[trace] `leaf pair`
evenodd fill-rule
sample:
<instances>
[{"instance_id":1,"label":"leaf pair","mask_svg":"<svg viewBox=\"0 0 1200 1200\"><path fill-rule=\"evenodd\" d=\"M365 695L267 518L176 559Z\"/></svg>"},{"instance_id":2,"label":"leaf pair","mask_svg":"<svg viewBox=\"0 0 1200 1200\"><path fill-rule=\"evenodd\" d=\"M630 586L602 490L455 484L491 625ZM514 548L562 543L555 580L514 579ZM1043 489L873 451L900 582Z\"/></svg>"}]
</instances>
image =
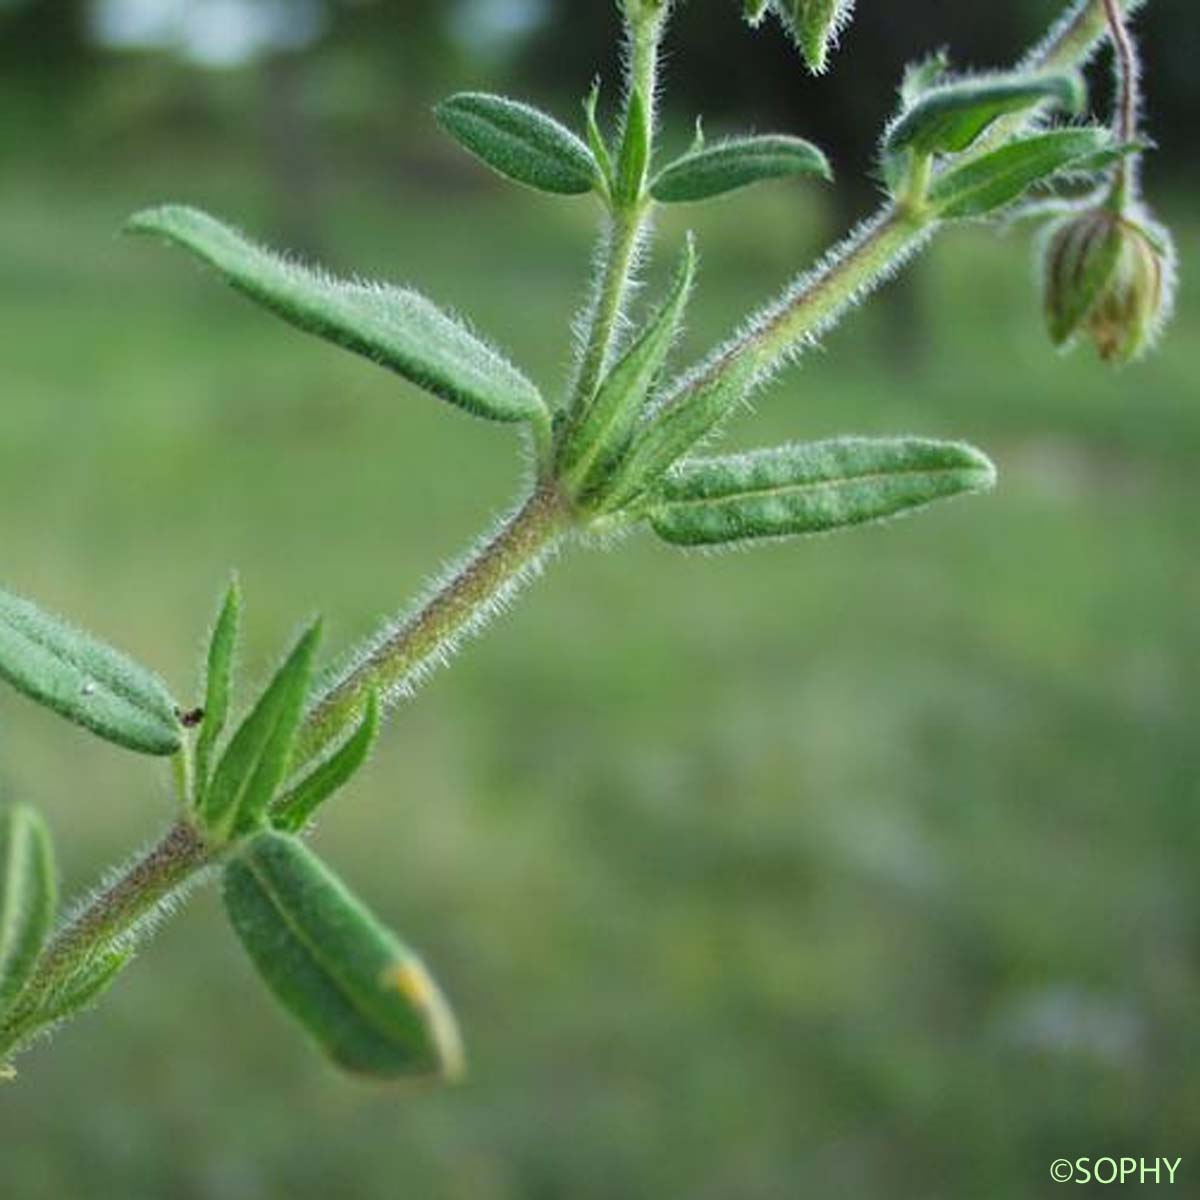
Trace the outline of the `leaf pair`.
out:
<instances>
[{"instance_id":1,"label":"leaf pair","mask_svg":"<svg viewBox=\"0 0 1200 1200\"><path fill-rule=\"evenodd\" d=\"M918 157L961 152L969 148L999 117L1029 110L1043 103L1053 103L1070 112L1079 112L1086 98L1082 79L1076 74L987 76L934 86L914 87L914 74L910 69L903 92L914 98L892 123L884 136L882 149L885 165L895 162L905 151ZM940 60L933 60L932 69L940 68Z\"/></svg>"},{"instance_id":2,"label":"leaf pair","mask_svg":"<svg viewBox=\"0 0 1200 1200\"><path fill-rule=\"evenodd\" d=\"M125 226L128 232L159 235L192 252L215 269L235 288L296 327L369 358L437 396L477 416L501 422L545 421L548 413L537 387L493 348L415 291L385 285L343 281L283 258L259 246L214 218L189 207L167 206L137 213Z\"/></svg>"},{"instance_id":3,"label":"leaf pair","mask_svg":"<svg viewBox=\"0 0 1200 1200\"><path fill-rule=\"evenodd\" d=\"M594 88L585 102L587 143L546 114L528 105L499 96L480 93L461 93L436 106L438 121L466 149L504 177L542 191L562 195L575 195L595 191L625 207L640 202L649 168L650 137L649 116L644 98L636 91L631 95L615 167L596 120L597 92ZM735 138L707 148L701 143L663 168L649 184L650 196L662 203L702 201L764 180L811 174L832 177L828 161L818 148L802 139L780 135Z\"/></svg>"},{"instance_id":4,"label":"leaf pair","mask_svg":"<svg viewBox=\"0 0 1200 1200\"><path fill-rule=\"evenodd\" d=\"M462 1069L462 1053L456 1022L442 994L418 958L384 927L301 842L287 835L264 831L243 844L224 869L223 896L234 929L273 994L335 1063L347 1071L387 1079L413 1075L458 1076Z\"/></svg>"},{"instance_id":5,"label":"leaf pair","mask_svg":"<svg viewBox=\"0 0 1200 1200\"><path fill-rule=\"evenodd\" d=\"M173 755L181 746L181 729L175 704L160 679L125 655L22 598L0 588L0 676L33 699L105 739L132 750L153 755Z\"/></svg>"},{"instance_id":6,"label":"leaf pair","mask_svg":"<svg viewBox=\"0 0 1200 1200\"><path fill-rule=\"evenodd\" d=\"M663 540L682 546L704 546L748 540L822 533L881 520L923 508L939 499L989 489L995 481L994 467L981 452L965 444L912 438L880 439L845 438L821 442L789 445L748 454L684 461L665 477L648 502L647 516L652 527Z\"/></svg>"},{"instance_id":7,"label":"leaf pair","mask_svg":"<svg viewBox=\"0 0 1200 1200\"><path fill-rule=\"evenodd\" d=\"M1012 74L940 83L948 64L942 54L908 68L900 93L905 106L885 135L882 151L884 174L899 194L911 172L933 155L959 155L972 150L999 118L1049 104L1077 113L1083 106L1085 95L1082 79L1076 74ZM951 161L933 176L922 198L939 219L978 218L1015 202L1031 188L1065 172L1095 172L1136 147L1117 147L1106 129L1076 126L1036 133Z\"/></svg>"},{"instance_id":8,"label":"leaf pair","mask_svg":"<svg viewBox=\"0 0 1200 1200\"><path fill-rule=\"evenodd\" d=\"M365 761L378 728L378 706L373 697L357 730L333 755L321 763L282 797L279 793L291 770L293 750L305 710L320 633L319 620L305 630L239 726L210 775L209 762L226 722L230 705L241 604L236 580L227 592L210 641L204 711L195 754L195 807L205 828L225 839L243 837L269 822L282 829L298 830L333 792L342 786Z\"/></svg>"}]
</instances>

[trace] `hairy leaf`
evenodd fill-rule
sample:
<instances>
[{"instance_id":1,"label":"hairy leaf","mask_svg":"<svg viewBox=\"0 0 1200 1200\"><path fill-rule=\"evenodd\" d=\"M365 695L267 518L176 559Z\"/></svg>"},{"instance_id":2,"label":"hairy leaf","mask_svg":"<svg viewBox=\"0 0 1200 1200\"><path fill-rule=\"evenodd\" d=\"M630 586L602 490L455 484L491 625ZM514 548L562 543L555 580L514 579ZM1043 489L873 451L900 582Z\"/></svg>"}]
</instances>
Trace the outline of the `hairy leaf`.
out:
<instances>
[{"instance_id":1,"label":"hairy leaf","mask_svg":"<svg viewBox=\"0 0 1200 1200\"><path fill-rule=\"evenodd\" d=\"M208 766L212 751L227 721L232 689L232 679L240 619L241 598L236 578L229 586L211 636L207 659L206 692L203 715L195 753L196 793L201 801L208 782Z\"/></svg>"},{"instance_id":2,"label":"hairy leaf","mask_svg":"<svg viewBox=\"0 0 1200 1200\"><path fill-rule=\"evenodd\" d=\"M291 324L377 362L419 386L480 417L507 422L541 419L546 411L538 389L499 353L415 291L383 285L342 281L279 256L259 246L231 228L197 210L180 206L167 206L138 213L125 225L129 232L162 235L212 265L235 288Z\"/></svg>"},{"instance_id":3,"label":"hairy leaf","mask_svg":"<svg viewBox=\"0 0 1200 1200\"><path fill-rule=\"evenodd\" d=\"M418 958L385 928L301 842L285 834L266 832L253 837L224 868L223 896L233 927L271 991L333 1061L347 1071L383 1078L419 1075L457 1076L461 1070L461 1051L455 1020L441 993Z\"/></svg>"},{"instance_id":4,"label":"hairy leaf","mask_svg":"<svg viewBox=\"0 0 1200 1200\"><path fill-rule=\"evenodd\" d=\"M600 87L598 79L593 85L584 101L585 126L588 144L599 170L605 191L613 186L613 167L610 154L597 120L597 108L599 100Z\"/></svg>"},{"instance_id":5,"label":"hairy leaf","mask_svg":"<svg viewBox=\"0 0 1200 1200\"><path fill-rule=\"evenodd\" d=\"M1054 102L1070 111L1079 111L1084 101L1083 82L1077 74L985 76L929 88L920 93L915 102L900 115L887 132L884 142L884 157L890 158L907 149L918 155L964 151L995 121L1005 114L1024 111L1045 102Z\"/></svg>"},{"instance_id":6,"label":"hairy leaf","mask_svg":"<svg viewBox=\"0 0 1200 1200\"><path fill-rule=\"evenodd\" d=\"M765 180L801 175L815 174L832 180L832 172L827 159L820 149L803 139L781 135L765 135L734 139L689 153L668 164L653 180L650 190L656 201L671 203L703 200Z\"/></svg>"},{"instance_id":7,"label":"hairy leaf","mask_svg":"<svg viewBox=\"0 0 1200 1200\"><path fill-rule=\"evenodd\" d=\"M928 194L929 202L943 218L977 217L992 212L1019 199L1030 187L1050 179L1063 170L1092 169L1112 140L1108 131L1100 127L1060 129L1020 139L946 170L933 181Z\"/></svg>"},{"instance_id":8,"label":"hairy leaf","mask_svg":"<svg viewBox=\"0 0 1200 1200\"><path fill-rule=\"evenodd\" d=\"M642 411L644 403L664 364L678 331L694 280L696 259L693 241L689 235L685 252L669 294L644 331L604 379L591 405L586 409L578 426L564 442L562 465L564 476L586 488L591 470L598 463L605 465L608 454L623 447Z\"/></svg>"},{"instance_id":9,"label":"hairy leaf","mask_svg":"<svg viewBox=\"0 0 1200 1200\"><path fill-rule=\"evenodd\" d=\"M773 0L784 24L792 33L812 73L822 73L826 69L829 50L841 29L849 22L853 12L854 0Z\"/></svg>"},{"instance_id":10,"label":"hairy leaf","mask_svg":"<svg viewBox=\"0 0 1200 1200\"><path fill-rule=\"evenodd\" d=\"M948 72L950 63L947 51L943 48L924 58L910 63L906 67L899 91L902 105L906 108L911 106L927 91L938 84Z\"/></svg>"},{"instance_id":11,"label":"hairy leaf","mask_svg":"<svg viewBox=\"0 0 1200 1200\"><path fill-rule=\"evenodd\" d=\"M27 982L53 922L56 903L56 884L52 844L50 835L39 813L27 805L0 807L0 1016L6 1010Z\"/></svg>"},{"instance_id":12,"label":"hairy leaf","mask_svg":"<svg viewBox=\"0 0 1200 1200\"><path fill-rule=\"evenodd\" d=\"M114 649L14 594L0 590L0 676L31 698L110 741L133 750L154 755L172 755L181 745L180 726L172 698L158 677Z\"/></svg>"},{"instance_id":13,"label":"hairy leaf","mask_svg":"<svg viewBox=\"0 0 1200 1200\"><path fill-rule=\"evenodd\" d=\"M645 99L640 90L635 89L630 96L625 128L617 163L614 190L615 198L626 204L633 204L641 198L649 161L651 139L650 116Z\"/></svg>"},{"instance_id":14,"label":"hairy leaf","mask_svg":"<svg viewBox=\"0 0 1200 1200\"><path fill-rule=\"evenodd\" d=\"M607 492L605 508L612 509L620 508L633 498L654 487L671 465L677 461L721 423L746 395L753 381L754 365L746 356L708 382L691 389L682 400L663 408L641 429L636 432L631 448L618 468L615 481Z\"/></svg>"},{"instance_id":15,"label":"hairy leaf","mask_svg":"<svg viewBox=\"0 0 1200 1200\"><path fill-rule=\"evenodd\" d=\"M380 723L380 706L378 694L373 691L368 700L366 711L358 727L339 749L322 762L279 799L272 811L272 823L279 829L296 832L302 829L321 805L359 770L368 757L378 734Z\"/></svg>"},{"instance_id":16,"label":"hairy leaf","mask_svg":"<svg viewBox=\"0 0 1200 1200\"><path fill-rule=\"evenodd\" d=\"M661 538L679 545L705 545L758 538L820 533L879 520L926 506L936 500L993 486L995 469L984 455L968 445L911 438L885 439L846 438L822 442L790 445L748 454L684 462L665 478L648 512L651 525Z\"/></svg>"},{"instance_id":17,"label":"hairy leaf","mask_svg":"<svg viewBox=\"0 0 1200 1200\"><path fill-rule=\"evenodd\" d=\"M743 11L745 19L753 26L757 26L763 19L771 4L771 0L743 0Z\"/></svg>"},{"instance_id":18,"label":"hairy leaf","mask_svg":"<svg viewBox=\"0 0 1200 1200\"><path fill-rule=\"evenodd\" d=\"M301 719L311 677L313 659L320 634L320 621L308 627L233 737L216 768L202 808L205 825L221 832L246 832L262 820L289 768L294 739Z\"/></svg>"},{"instance_id":19,"label":"hairy leaf","mask_svg":"<svg viewBox=\"0 0 1200 1200\"><path fill-rule=\"evenodd\" d=\"M435 111L439 124L469 151L504 177L545 192L570 195L587 193L595 188L601 171L589 147L572 132L546 114L526 104L484 93L459 93L436 106Z\"/></svg>"}]
</instances>

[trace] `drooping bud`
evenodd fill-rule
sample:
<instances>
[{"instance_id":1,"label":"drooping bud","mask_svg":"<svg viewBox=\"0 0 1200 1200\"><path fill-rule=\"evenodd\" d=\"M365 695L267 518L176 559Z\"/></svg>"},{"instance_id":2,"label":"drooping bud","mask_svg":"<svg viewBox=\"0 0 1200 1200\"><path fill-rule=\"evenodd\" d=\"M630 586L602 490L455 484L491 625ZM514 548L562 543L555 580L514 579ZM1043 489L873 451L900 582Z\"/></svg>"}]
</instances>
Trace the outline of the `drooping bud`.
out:
<instances>
[{"instance_id":1,"label":"drooping bud","mask_svg":"<svg viewBox=\"0 0 1200 1200\"><path fill-rule=\"evenodd\" d=\"M1055 345L1064 346L1083 333L1090 338L1103 361L1120 366L1137 358L1151 345L1169 316L1174 258L1169 233L1142 216L1098 206L1070 216L1051 228L1045 248L1044 306L1050 335Z\"/></svg>"}]
</instances>

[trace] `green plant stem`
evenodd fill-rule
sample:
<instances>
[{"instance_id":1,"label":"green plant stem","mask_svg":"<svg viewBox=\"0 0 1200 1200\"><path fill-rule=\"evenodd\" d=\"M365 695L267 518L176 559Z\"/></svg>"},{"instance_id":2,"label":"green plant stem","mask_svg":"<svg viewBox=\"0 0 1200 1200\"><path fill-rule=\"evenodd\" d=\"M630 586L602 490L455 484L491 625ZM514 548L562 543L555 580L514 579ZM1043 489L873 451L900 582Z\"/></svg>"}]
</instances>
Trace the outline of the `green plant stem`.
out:
<instances>
[{"instance_id":1,"label":"green plant stem","mask_svg":"<svg viewBox=\"0 0 1200 1200\"><path fill-rule=\"evenodd\" d=\"M172 825L157 843L138 857L63 923L49 942L34 973L10 1015L0 1029L0 1059L45 1025L43 1004L108 946L133 940L141 927L215 859L217 852L188 821L181 820Z\"/></svg>"},{"instance_id":2,"label":"green plant stem","mask_svg":"<svg viewBox=\"0 0 1200 1200\"><path fill-rule=\"evenodd\" d=\"M297 768L316 757L341 735L365 708L369 694L377 690L385 699L402 691L429 666L445 658L452 646L506 599L566 531L573 519L568 504L553 483L543 483L475 554L412 615L378 634L334 683L318 695L300 731L292 765Z\"/></svg>"},{"instance_id":3,"label":"green plant stem","mask_svg":"<svg viewBox=\"0 0 1200 1200\"><path fill-rule=\"evenodd\" d=\"M715 384L722 376L748 368L751 376L764 377L802 345L836 322L843 311L896 272L900 264L922 244L937 223L924 215L901 208L888 207L856 232L816 270L798 279L779 299L751 319L745 332L721 349L682 382L681 386L664 400L664 408L683 403L691 395Z\"/></svg>"},{"instance_id":4,"label":"green plant stem","mask_svg":"<svg viewBox=\"0 0 1200 1200\"><path fill-rule=\"evenodd\" d=\"M1119 143L1130 144L1137 136L1138 91L1140 70L1136 48L1125 22L1118 0L1103 0L1116 61L1118 82L1118 101L1113 133ZM1125 208L1136 190L1138 155L1123 155L1114 169L1112 203L1119 211Z\"/></svg>"},{"instance_id":5,"label":"green plant stem","mask_svg":"<svg viewBox=\"0 0 1200 1200\"><path fill-rule=\"evenodd\" d=\"M615 200L598 252L598 285L588 318L589 326L571 403L572 411L581 410L591 401L609 365L631 287L641 241L652 205L644 196L627 205ZM657 14L633 21L629 27L630 57L623 125L629 121L632 96L640 94L645 105L650 129L653 134L659 50L665 22L665 16Z\"/></svg>"},{"instance_id":6,"label":"green plant stem","mask_svg":"<svg viewBox=\"0 0 1200 1200\"><path fill-rule=\"evenodd\" d=\"M372 690L402 690L416 674L446 655L452 645L506 598L571 527L575 514L552 481L541 481L528 499L476 553L405 622L385 628L339 680L320 694L303 727L295 761L298 766L320 754L346 730ZM130 941L218 859L219 850L207 844L190 823L181 819L149 850L140 856L75 912L52 938L24 994L30 1001L18 1005L0 1031L0 1057L28 1041L46 1022L38 1022L38 1003L110 944ZM674 403L747 357L763 373L834 321L845 308L891 274L922 242L935 225L918 213L888 207L814 272L804 277L749 324L748 332L707 361L667 403ZM1081 0L1024 65L1058 70L1085 61L1108 29L1105 0ZM623 283L612 285L613 304L599 306L589 342L601 370L618 320L636 247L639 224L615 240L615 261L626 260ZM642 26L634 45L633 76L653 81L662 20L660 16ZM1122 0L1126 14L1138 5L1138 0Z\"/></svg>"}]
</instances>

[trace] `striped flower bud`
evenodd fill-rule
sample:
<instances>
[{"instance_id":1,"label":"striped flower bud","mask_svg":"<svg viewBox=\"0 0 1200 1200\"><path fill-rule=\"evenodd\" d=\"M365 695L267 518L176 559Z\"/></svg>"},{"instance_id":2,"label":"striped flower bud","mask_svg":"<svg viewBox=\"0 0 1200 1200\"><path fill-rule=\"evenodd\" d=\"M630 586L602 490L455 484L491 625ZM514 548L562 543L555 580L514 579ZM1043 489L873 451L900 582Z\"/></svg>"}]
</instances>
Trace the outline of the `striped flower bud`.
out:
<instances>
[{"instance_id":1,"label":"striped flower bud","mask_svg":"<svg viewBox=\"0 0 1200 1200\"><path fill-rule=\"evenodd\" d=\"M1137 359L1153 342L1168 316L1173 272L1173 254L1168 233L1145 219L1099 207L1073 215L1053 226L1047 240L1045 259L1044 305L1050 336L1056 346L1064 346L1081 334L1090 338L1104 362L1120 365Z\"/></svg>"}]
</instances>

